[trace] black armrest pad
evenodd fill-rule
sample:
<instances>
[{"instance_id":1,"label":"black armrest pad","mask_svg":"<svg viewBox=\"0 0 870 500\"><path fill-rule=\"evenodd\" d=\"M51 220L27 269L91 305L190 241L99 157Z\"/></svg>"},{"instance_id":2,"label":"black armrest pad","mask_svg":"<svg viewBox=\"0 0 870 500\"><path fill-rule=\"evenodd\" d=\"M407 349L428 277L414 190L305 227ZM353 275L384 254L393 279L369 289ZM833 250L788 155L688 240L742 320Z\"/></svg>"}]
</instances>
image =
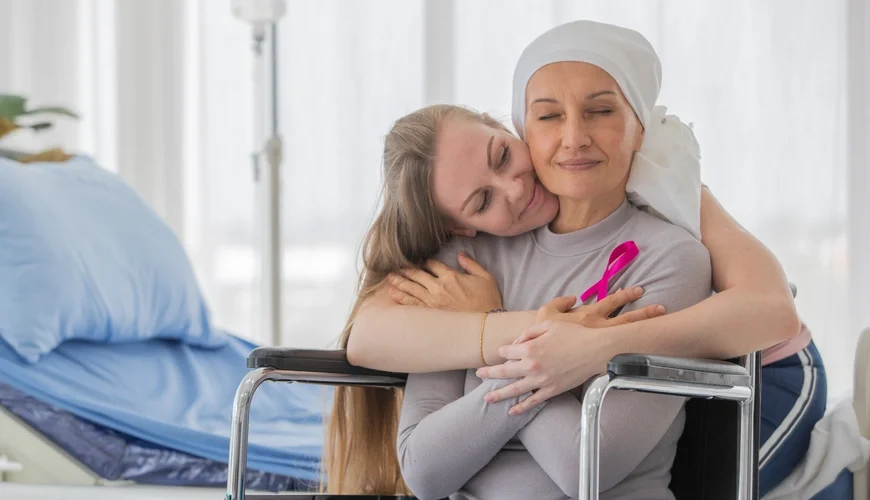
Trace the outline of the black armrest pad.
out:
<instances>
[{"instance_id":1,"label":"black armrest pad","mask_svg":"<svg viewBox=\"0 0 870 500\"><path fill-rule=\"evenodd\" d=\"M349 375L374 376L384 376L405 380L408 375L368 369L352 365L347 360L346 351L342 349L303 349L284 347L260 347L253 350L247 359L247 368L274 368L280 370Z\"/></svg>"},{"instance_id":2,"label":"black armrest pad","mask_svg":"<svg viewBox=\"0 0 870 500\"><path fill-rule=\"evenodd\" d=\"M613 358L608 365L608 371L617 376L643 377L658 380L726 386L748 386L750 382L750 375L743 366L727 361L634 354L622 354Z\"/></svg>"}]
</instances>

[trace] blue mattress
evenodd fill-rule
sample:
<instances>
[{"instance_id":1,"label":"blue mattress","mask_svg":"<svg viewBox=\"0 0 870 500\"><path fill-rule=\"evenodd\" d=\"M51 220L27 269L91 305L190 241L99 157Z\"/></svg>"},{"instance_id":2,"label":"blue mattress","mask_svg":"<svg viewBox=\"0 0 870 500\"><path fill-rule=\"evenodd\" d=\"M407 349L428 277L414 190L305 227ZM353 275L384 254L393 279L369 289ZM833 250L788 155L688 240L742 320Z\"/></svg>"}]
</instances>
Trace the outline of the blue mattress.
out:
<instances>
[{"instance_id":1,"label":"blue mattress","mask_svg":"<svg viewBox=\"0 0 870 500\"><path fill-rule=\"evenodd\" d=\"M143 484L178 486L221 486L227 483L227 465L150 443L79 418L63 410L38 400L4 384L0 384L0 405L101 477L108 480L131 480ZM316 488L316 484L302 479L248 469L246 476L246 485L248 489L278 492L283 491L310 491Z\"/></svg>"},{"instance_id":2,"label":"blue mattress","mask_svg":"<svg viewBox=\"0 0 870 500\"><path fill-rule=\"evenodd\" d=\"M176 341L156 340L123 344L108 344L67 341L33 365L24 361L0 340L0 383L93 425L110 430L128 439L123 449L133 444L151 453L169 450L221 464L227 462L233 398L239 383L248 372L244 364L248 354L256 345L233 336L227 346L211 349L194 347ZM306 481L317 481L320 477L320 464L324 434L323 417L332 392L320 385L263 384L253 399L250 424L248 466L253 470Z\"/></svg>"}]
</instances>

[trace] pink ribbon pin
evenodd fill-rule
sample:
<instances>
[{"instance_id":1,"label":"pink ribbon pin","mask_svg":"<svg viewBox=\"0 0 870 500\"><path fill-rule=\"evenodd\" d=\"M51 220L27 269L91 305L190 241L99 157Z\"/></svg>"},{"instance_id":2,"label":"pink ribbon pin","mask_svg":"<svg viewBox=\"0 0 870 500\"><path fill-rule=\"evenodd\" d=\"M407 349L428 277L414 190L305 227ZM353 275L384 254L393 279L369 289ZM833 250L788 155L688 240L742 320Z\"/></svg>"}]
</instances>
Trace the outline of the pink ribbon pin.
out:
<instances>
[{"instance_id":1,"label":"pink ribbon pin","mask_svg":"<svg viewBox=\"0 0 870 500\"><path fill-rule=\"evenodd\" d=\"M581 302L585 302L588 298L597 293L597 302L603 299L607 296L609 285L609 281L620 272L626 268L639 254L639 250L634 241L626 241L615 248L610 255L608 264L601 279L593 285L581 295Z\"/></svg>"}]
</instances>

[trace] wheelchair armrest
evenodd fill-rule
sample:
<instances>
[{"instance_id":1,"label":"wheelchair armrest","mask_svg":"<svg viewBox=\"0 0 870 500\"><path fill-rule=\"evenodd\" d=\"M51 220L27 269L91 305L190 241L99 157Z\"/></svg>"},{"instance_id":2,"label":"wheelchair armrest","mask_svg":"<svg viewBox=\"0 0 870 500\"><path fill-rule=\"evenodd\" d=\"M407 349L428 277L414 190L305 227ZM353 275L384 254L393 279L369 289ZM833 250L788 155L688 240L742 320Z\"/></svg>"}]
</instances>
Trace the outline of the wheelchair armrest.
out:
<instances>
[{"instance_id":1,"label":"wheelchair armrest","mask_svg":"<svg viewBox=\"0 0 870 500\"><path fill-rule=\"evenodd\" d=\"M348 363L345 349L303 349L287 347L260 347L253 350L247 358L247 368L271 368L276 370L292 372L304 372L312 374L335 375L339 377L327 379L338 385L365 385L370 381L377 381L377 385L403 386L408 374L387 372L355 366ZM322 379L327 380L322 377L315 377L310 382ZM389 385L383 382L390 381Z\"/></svg>"},{"instance_id":2,"label":"wheelchair armrest","mask_svg":"<svg viewBox=\"0 0 870 500\"><path fill-rule=\"evenodd\" d=\"M613 358L608 365L608 372L615 376L632 377L637 377L666 382L677 382L729 387L741 386L748 387L751 383L751 378L746 368L735 363L726 361L634 354L621 354Z\"/></svg>"}]
</instances>

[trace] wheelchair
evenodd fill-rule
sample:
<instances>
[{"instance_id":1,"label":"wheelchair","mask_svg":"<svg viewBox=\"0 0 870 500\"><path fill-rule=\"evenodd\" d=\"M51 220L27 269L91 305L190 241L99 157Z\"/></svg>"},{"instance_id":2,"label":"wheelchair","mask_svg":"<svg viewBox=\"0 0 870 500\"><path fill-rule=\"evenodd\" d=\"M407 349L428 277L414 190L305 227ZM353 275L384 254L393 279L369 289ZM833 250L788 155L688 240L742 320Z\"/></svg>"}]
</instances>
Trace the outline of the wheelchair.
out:
<instances>
[{"instance_id":1,"label":"wheelchair","mask_svg":"<svg viewBox=\"0 0 870 500\"><path fill-rule=\"evenodd\" d=\"M580 461L580 500L597 500L599 471L599 426L602 406L608 390L628 390L687 397L685 426L671 471L670 488L678 500L758 500L758 454L760 439L761 352L756 352L728 361L633 354L619 354L608 363L607 373L594 379L584 397L581 416ZM269 500L400 499L409 497L399 496L295 493L280 495L245 495L245 480L250 407L254 393L264 381L305 383L338 386L362 386L399 389L404 386L408 374L371 370L349 364L344 349L317 350L282 347L260 347L251 352L247 360L247 367L253 369L241 382L234 399L226 500ZM793 297L797 294L796 285L789 284Z\"/></svg>"},{"instance_id":2,"label":"wheelchair","mask_svg":"<svg viewBox=\"0 0 870 500\"><path fill-rule=\"evenodd\" d=\"M760 353L754 353L731 361L723 361L631 354L622 354L609 361L607 373L592 380L583 402L580 447L580 499L588 500L598 499L598 478L599 424L602 405L609 390L630 390L687 397L685 429L678 445L670 486L677 499L708 500L757 500L758 465L761 363ZM226 500L261 500L394 499L408 497L294 493L278 495L244 495L250 405L254 392L265 381L389 388L402 388L408 375L366 369L349 364L344 350L315 350L280 347L262 347L254 350L247 359L247 366L253 369L241 382L234 399Z\"/></svg>"}]
</instances>

